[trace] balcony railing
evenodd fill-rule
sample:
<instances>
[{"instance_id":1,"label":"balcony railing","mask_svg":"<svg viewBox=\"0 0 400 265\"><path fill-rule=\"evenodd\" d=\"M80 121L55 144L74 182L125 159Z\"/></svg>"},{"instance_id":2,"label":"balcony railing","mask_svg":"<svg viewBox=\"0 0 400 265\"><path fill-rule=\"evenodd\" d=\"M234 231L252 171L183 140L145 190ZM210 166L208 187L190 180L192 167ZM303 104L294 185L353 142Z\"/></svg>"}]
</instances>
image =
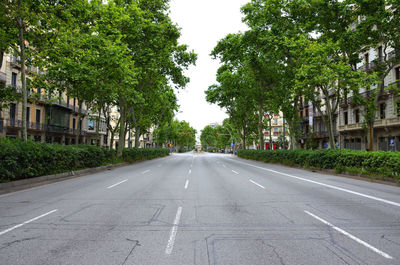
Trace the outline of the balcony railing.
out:
<instances>
[{"instance_id":1,"label":"balcony railing","mask_svg":"<svg viewBox=\"0 0 400 265\"><path fill-rule=\"evenodd\" d=\"M329 133L326 131L318 131L314 132L314 133L317 138L322 138L329 137Z\"/></svg>"},{"instance_id":2,"label":"balcony railing","mask_svg":"<svg viewBox=\"0 0 400 265\"><path fill-rule=\"evenodd\" d=\"M8 119L10 120L5 120L6 122L5 121L5 126L18 128L22 127L22 121L20 120L12 119Z\"/></svg>"},{"instance_id":3,"label":"balcony railing","mask_svg":"<svg viewBox=\"0 0 400 265\"><path fill-rule=\"evenodd\" d=\"M36 122L29 122L27 125L28 129L39 130L45 130L45 125L39 122L38 123Z\"/></svg>"},{"instance_id":4,"label":"balcony railing","mask_svg":"<svg viewBox=\"0 0 400 265\"><path fill-rule=\"evenodd\" d=\"M396 81L390 84L390 86L394 86L398 88L400 88L400 80Z\"/></svg>"},{"instance_id":5,"label":"balcony railing","mask_svg":"<svg viewBox=\"0 0 400 265\"><path fill-rule=\"evenodd\" d=\"M77 112L79 111L79 107L78 106L74 106L63 101L56 101L50 104L55 105L63 107L74 111ZM83 108L81 109L81 113L86 115L88 112L88 110Z\"/></svg>"},{"instance_id":6,"label":"balcony railing","mask_svg":"<svg viewBox=\"0 0 400 265\"><path fill-rule=\"evenodd\" d=\"M389 51L388 58L389 60L396 59L397 61L400 60L400 52L395 50L394 50L390 52Z\"/></svg>"},{"instance_id":7,"label":"balcony railing","mask_svg":"<svg viewBox=\"0 0 400 265\"><path fill-rule=\"evenodd\" d=\"M365 63L365 64L359 67L358 66L358 70L365 71L369 71L373 69L375 67L375 63L373 62L368 62L370 63Z\"/></svg>"}]
</instances>

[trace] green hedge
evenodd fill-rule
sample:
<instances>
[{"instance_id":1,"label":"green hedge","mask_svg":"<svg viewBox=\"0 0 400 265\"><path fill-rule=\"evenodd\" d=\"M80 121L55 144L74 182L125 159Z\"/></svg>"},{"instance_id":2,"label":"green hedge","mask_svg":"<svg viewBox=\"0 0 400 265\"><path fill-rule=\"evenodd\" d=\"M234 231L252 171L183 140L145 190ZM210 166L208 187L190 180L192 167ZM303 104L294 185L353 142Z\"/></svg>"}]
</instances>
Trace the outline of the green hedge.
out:
<instances>
[{"instance_id":1,"label":"green hedge","mask_svg":"<svg viewBox=\"0 0 400 265\"><path fill-rule=\"evenodd\" d=\"M154 148L148 149L142 149L133 148L129 149L124 149L123 152L122 156L124 160L124 161L131 162L139 160L147 160L159 157L163 157L169 155L169 149Z\"/></svg>"},{"instance_id":2,"label":"green hedge","mask_svg":"<svg viewBox=\"0 0 400 265\"><path fill-rule=\"evenodd\" d=\"M345 149L339 150L324 149L326 150L242 150L238 151L238 156L243 158L275 163L280 163L288 165L295 165L303 167L312 167L322 169L332 169L338 173L345 172L370 175L393 178L400 183L400 153L396 152L372 152L349 150Z\"/></svg>"},{"instance_id":3,"label":"green hedge","mask_svg":"<svg viewBox=\"0 0 400 265\"><path fill-rule=\"evenodd\" d=\"M115 150L111 150L89 145L67 146L40 143L29 141L25 142L17 139L0 138L0 182L29 178L59 173L75 170L100 166L124 161L129 162L151 159L168 155L169 149L124 149L122 159L116 159L115 154Z\"/></svg>"}]
</instances>

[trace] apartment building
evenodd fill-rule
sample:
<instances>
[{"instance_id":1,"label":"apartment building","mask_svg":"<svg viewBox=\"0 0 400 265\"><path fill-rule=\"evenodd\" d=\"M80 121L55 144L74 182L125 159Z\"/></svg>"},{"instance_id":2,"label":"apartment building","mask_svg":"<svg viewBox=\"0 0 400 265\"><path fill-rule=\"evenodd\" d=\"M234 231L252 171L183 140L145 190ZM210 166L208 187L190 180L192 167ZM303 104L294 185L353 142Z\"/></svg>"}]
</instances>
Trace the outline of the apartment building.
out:
<instances>
[{"instance_id":1,"label":"apartment building","mask_svg":"<svg viewBox=\"0 0 400 265\"><path fill-rule=\"evenodd\" d=\"M150 127L149 132L139 137L139 148L151 148L156 146L155 139L155 135L153 138L153 133L155 129L155 127ZM128 126L127 129L128 130L126 136L125 143L124 147L132 148L135 147L135 134L134 129ZM115 106L110 109L109 118L110 116L110 124L114 129L117 125L120 114L117 107ZM119 134L117 133L114 135L114 139L112 148L117 149L119 142ZM106 144L105 145L109 146L111 142L111 133L109 133L105 136L104 140Z\"/></svg>"},{"instance_id":2,"label":"apartment building","mask_svg":"<svg viewBox=\"0 0 400 265\"><path fill-rule=\"evenodd\" d=\"M364 88L360 91L361 96L368 97L371 90L378 89L379 99L375 115L373 145L375 151L379 150L384 151L400 151L400 107L398 91L387 89L391 86L400 87L400 51L397 51L392 48L388 48L386 52L388 55L388 59L395 59L395 65L388 75L384 79L384 83L380 85L376 85L368 90ZM340 106L338 115L339 119L338 129L341 139L339 147L358 150L367 150L368 146L367 131L364 121L363 112L364 114L364 106L359 106L352 103L352 95L349 96ZM360 55L362 60L357 66L358 70L363 71L370 71L380 62L384 60L382 47L370 48L366 53Z\"/></svg>"},{"instance_id":3,"label":"apartment building","mask_svg":"<svg viewBox=\"0 0 400 265\"><path fill-rule=\"evenodd\" d=\"M283 134L285 134L285 140L288 144L290 140L287 126L285 123L285 130L284 127L284 120L283 115L281 112L278 114L273 114L272 113L270 127L271 125L271 132L272 144L270 144L270 130L268 129L264 130L265 141L264 143L265 149L270 149L270 147L275 150L276 149L280 149L283 142ZM266 114L266 118L268 118L267 115L269 114Z\"/></svg>"},{"instance_id":4,"label":"apartment building","mask_svg":"<svg viewBox=\"0 0 400 265\"><path fill-rule=\"evenodd\" d=\"M49 97L45 90L40 88L35 88L28 92L27 118L27 124L28 138L39 142L56 143L65 145L78 143L89 144L96 144L99 137L96 131L95 114L90 112L86 104L82 103L82 107L79 111L79 101L75 98L68 97L65 93L61 93L56 97ZM15 101L10 103L8 107L0 110L0 137L19 138L22 134L22 102ZM18 58L10 54L4 54L3 61L0 71L0 81L4 84L15 88L17 94L21 93L21 66ZM35 72L41 74L40 70L34 67L26 67L27 75L31 74ZM102 117L102 124L100 127L100 134L106 135L106 130L104 117ZM105 141L101 141L102 146Z\"/></svg>"}]
</instances>

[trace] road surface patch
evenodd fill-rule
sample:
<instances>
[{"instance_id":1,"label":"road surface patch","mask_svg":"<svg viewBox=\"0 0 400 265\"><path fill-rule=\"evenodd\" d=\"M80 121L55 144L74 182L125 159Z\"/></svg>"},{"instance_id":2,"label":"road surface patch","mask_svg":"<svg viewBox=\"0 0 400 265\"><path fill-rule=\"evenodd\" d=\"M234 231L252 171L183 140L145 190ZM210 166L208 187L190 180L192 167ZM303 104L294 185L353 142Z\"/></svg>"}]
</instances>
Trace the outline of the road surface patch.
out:
<instances>
[{"instance_id":1,"label":"road surface patch","mask_svg":"<svg viewBox=\"0 0 400 265\"><path fill-rule=\"evenodd\" d=\"M122 181L112 185L106 188L109 189L110 189L125 182L128 180L126 179Z\"/></svg>"},{"instance_id":2,"label":"road surface patch","mask_svg":"<svg viewBox=\"0 0 400 265\"><path fill-rule=\"evenodd\" d=\"M11 231L15 229L23 226L27 224L37 220L48 215L57 211L59 210L57 209L51 211L34 218L31 219L20 224L14 226L10 228L0 232L0 235L2 235Z\"/></svg>"},{"instance_id":3,"label":"road surface patch","mask_svg":"<svg viewBox=\"0 0 400 265\"><path fill-rule=\"evenodd\" d=\"M182 207L178 207L176 215L174 222L172 229L171 227L170 236L165 251L166 254L169 255L171 254L173 249L176 236L180 219L182 212Z\"/></svg>"},{"instance_id":4,"label":"road surface patch","mask_svg":"<svg viewBox=\"0 0 400 265\"><path fill-rule=\"evenodd\" d=\"M388 259L393 259L390 255L376 248L362 240L349 233L342 229L333 225L327 221L305 210L304 212L309 215L316 219L332 228L338 232L352 239L358 243L368 248L378 254Z\"/></svg>"}]
</instances>

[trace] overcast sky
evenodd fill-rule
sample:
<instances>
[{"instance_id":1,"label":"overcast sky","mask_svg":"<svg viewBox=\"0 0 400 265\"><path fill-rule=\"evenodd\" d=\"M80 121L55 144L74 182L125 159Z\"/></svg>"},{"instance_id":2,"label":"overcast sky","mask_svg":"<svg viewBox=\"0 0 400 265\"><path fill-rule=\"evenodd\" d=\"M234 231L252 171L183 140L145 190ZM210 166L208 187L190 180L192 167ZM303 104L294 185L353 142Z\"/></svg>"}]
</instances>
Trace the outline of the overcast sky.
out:
<instances>
[{"instance_id":1,"label":"overcast sky","mask_svg":"<svg viewBox=\"0 0 400 265\"><path fill-rule=\"evenodd\" d=\"M171 10L171 18L180 26L182 35L179 43L186 44L198 54L198 58L196 66L192 66L186 74L191 80L186 89L178 93L178 103L182 112L177 114L177 119L188 121L198 132L210 123L217 122L222 122L228 115L216 105L211 105L206 102L204 91L211 85L216 83L215 78L216 72L219 66L218 61L212 59L209 55L219 40L228 34L246 30L246 25L241 22L242 15L239 8L250 0L171 0L170 4Z\"/></svg>"}]
</instances>

